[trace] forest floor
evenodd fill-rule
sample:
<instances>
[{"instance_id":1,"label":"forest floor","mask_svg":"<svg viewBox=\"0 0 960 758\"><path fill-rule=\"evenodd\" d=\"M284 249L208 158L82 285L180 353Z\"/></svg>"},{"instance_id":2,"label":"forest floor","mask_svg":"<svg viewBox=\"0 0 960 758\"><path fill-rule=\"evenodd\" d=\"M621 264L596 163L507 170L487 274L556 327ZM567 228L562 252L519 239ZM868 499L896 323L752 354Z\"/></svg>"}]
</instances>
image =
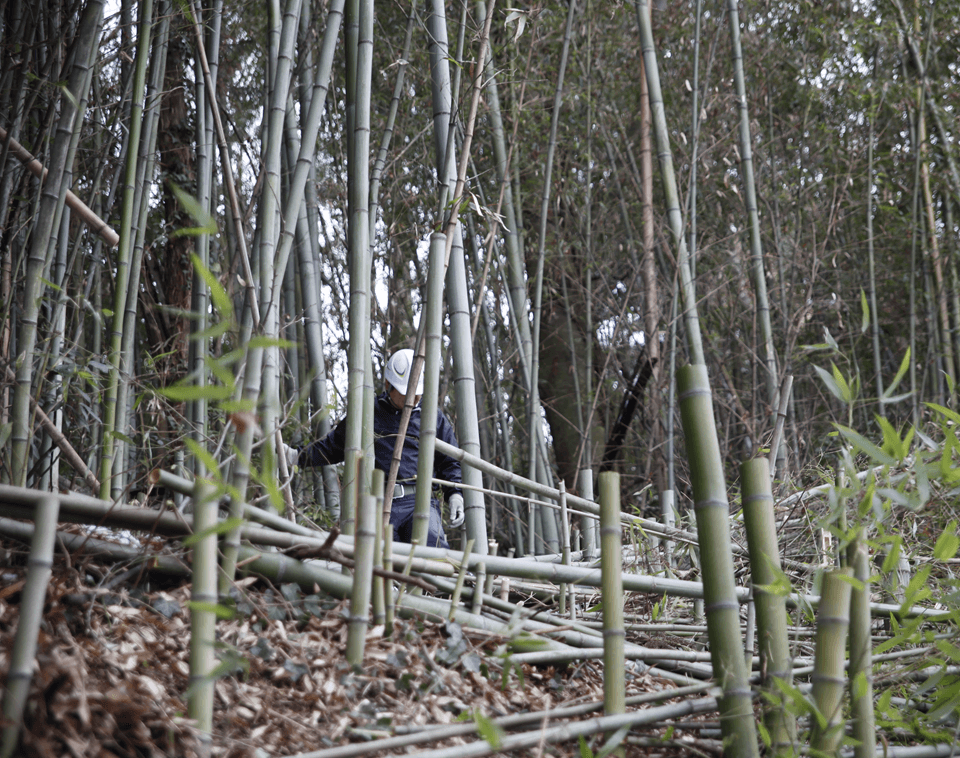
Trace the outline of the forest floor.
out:
<instances>
[{"instance_id":1,"label":"forest floor","mask_svg":"<svg viewBox=\"0 0 960 758\"><path fill-rule=\"evenodd\" d=\"M401 620L387 637L382 626L369 629L363 667L353 670L345 661L346 603L320 595L304 595L295 585L277 586L253 577L240 582L234 618L217 623L220 667L214 708L213 755L229 758L279 758L352 743L374 756L371 740L428 725L475 724L488 736L487 720L509 714L547 711L575 703L603 702L602 662L590 660L560 668L505 665L505 638L442 621ZM81 557L56 554L36 656L37 663L25 717L20 754L23 758L197 756L197 737L185 709L189 684L190 590L188 580L150 577ZM0 675L5 683L19 614L28 547L11 541L0 544ZM627 755L663 756L720 755L720 740L664 726L632 731ZM510 752L522 756L591 756L601 743L595 738L586 750L576 740ZM675 683L628 668L627 696L672 689ZM473 733L394 750L395 754L475 742L483 738ZM647 646L669 647L671 640L631 637ZM523 729L540 730L556 723L548 717ZM648 607L630 609L636 613L650 613L650 599L637 599Z\"/></svg>"}]
</instances>

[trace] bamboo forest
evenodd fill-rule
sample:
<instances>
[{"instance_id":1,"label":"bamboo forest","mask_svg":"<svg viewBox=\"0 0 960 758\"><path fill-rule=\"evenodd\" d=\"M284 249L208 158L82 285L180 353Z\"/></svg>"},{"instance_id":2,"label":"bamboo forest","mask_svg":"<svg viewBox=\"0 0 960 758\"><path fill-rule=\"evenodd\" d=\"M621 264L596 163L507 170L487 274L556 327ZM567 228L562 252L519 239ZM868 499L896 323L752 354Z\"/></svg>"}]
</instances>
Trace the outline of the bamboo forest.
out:
<instances>
[{"instance_id":1,"label":"bamboo forest","mask_svg":"<svg viewBox=\"0 0 960 758\"><path fill-rule=\"evenodd\" d=\"M0 758L465 756L566 756L930 758L960 756L960 7L958 0L531 0L0 0Z\"/></svg>"}]
</instances>

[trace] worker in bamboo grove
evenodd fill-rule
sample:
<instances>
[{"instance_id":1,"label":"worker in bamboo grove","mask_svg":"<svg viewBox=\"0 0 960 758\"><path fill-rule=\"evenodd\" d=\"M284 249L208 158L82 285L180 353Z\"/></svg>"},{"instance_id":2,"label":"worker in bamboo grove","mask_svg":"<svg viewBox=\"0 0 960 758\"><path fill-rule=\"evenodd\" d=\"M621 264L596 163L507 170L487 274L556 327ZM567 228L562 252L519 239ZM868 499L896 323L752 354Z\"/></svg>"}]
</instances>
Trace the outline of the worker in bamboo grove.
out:
<instances>
[{"instance_id":1,"label":"worker in bamboo grove","mask_svg":"<svg viewBox=\"0 0 960 758\"><path fill-rule=\"evenodd\" d=\"M376 468L388 472L393 456L414 357L413 350L403 349L394 353L388 361L384 372L385 390L374 400L374 447ZM413 523L421 421L420 401L423 393L423 377L422 372L417 385L415 403L406 432L394 490L390 517L395 541L410 543ZM346 419L343 419L324 437L301 447L284 446L290 465L311 466L332 465L343 461L345 456ZM428 546L448 548L443 528L440 503L435 490L431 497L428 534ZM433 478L457 484L461 483L460 461L437 452L434 457ZM464 503L460 488L444 485L440 488L449 507L451 528L460 527L464 520ZM454 429L448 418L438 409L436 438L453 445L457 445Z\"/></svg>"}]
</instances>

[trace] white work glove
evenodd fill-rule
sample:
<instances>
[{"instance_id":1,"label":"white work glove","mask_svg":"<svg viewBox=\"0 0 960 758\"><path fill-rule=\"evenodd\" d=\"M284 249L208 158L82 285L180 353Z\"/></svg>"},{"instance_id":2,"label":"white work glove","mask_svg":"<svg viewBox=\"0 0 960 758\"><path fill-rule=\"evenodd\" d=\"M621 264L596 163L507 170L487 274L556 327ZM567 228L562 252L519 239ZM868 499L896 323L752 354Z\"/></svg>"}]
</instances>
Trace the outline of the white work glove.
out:
<instances>
[{"instance_id":1,"label":"white work glove","mask_svg":"<svg viewBox=\"0 0 960 758\"><path fill-rule=\"evenodd\" d=\"M284 443L282 443L282 449L281 453L285 458L287 463L288 469L292 470L297 464L299 456L299 450Z\"/></svg>"},{"instance_id":2,"label":"white work glove","mask_svg":"<svg viewBox=\"0 0 960 758\"><path fill-rule=\"evenodd\" d=\"M459 493L455 493L450 496L448 500L450 515L450 527L455 528L461 526L464 521L464 505L463 496Z\"/></svg>"}]
</instances>

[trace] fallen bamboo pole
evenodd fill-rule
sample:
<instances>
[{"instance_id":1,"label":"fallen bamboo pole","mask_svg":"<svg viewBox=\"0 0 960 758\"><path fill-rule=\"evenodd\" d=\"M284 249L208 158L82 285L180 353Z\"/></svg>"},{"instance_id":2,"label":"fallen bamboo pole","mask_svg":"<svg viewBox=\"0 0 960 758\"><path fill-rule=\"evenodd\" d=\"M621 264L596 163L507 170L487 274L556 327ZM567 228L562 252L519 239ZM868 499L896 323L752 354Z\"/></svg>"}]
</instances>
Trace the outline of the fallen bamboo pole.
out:
<instances>
[{"instance_id":1,"label":"fallen bamboo pole","mask_svg":"<svg viewBox=\"0 0 960 758\"><path fill-rule=\"evenodd\" d=\"M436 444L437 451L457 460L462 464L473 467L495 478L517 487L522 487L535 494L558 501L560 497L560 491L498 467L478 457L472 455L439 439ZM645 531L663 538L698 545L698 535L688 531L665 525L657 521L621 512L620 518L623 523L634 525ZM567 493L566 498L568 506L574 506L595 518L599 517L600 507L597 502ZM800 562L783 559L783 564L791 568L810 569L810 565ZM747 555L747 549L735 542L731 542L731 549L738 555ZM561 560L560 555L549 555L548 560Z\"/></svg>"},{"instance_id":2,"label":"fallen bamboo pole","mask_svg":"<svg viewBox=\"0 0 960 758\"><path fill-rule=\"evenodd\" d=\"M476 722L470 722L438 726L432 725L415 725L407 728L415 731L401 731L405 727L400 727L396 736L363 743L354 743L301 754L295 758L355 758L369 753L371 749L386 750L471 734L478 732ZM545 720L572 718L596 711L604 707L601 701L588 703L545 711L516 714L491 720L495 725L506 730L530 724L542 724ZM647 693L626 699L627 706L641 705L699 693L712 687L709 682L673 689Z\"/></svg>"},{"instance_id":3,"label":"fallen bamboo pole","mask_svg":"<svg viewBox=\"0 0 960 758\"><path fill-rule=\"evenodd\" d=\"M561 743L596 734L616 731L622 728L631 728L691 715L715 712L717 708L717 698L708 697L610 716L596 717L591 719L563 724L552 728L538 728L532 731L504 737L496 747L484 740L464 745L419 752L417 758L475 758L547 744ZM305 754L297 758L308 758Z\"/></svg>"},{"instance_id":4,"label":"fallen bamboo pole","mask_svg":"<svg viewBox=\"0 0 960 758\"><path fill-rule=\"evenodd\" d=\"M165 513L147 508L134 508L79 494L57 494L61 504L60 521L84 523L148 531L171 537L180 537L191 533L191 519L186 515ZM510 577L548 581L554 584L564 582L593 587L601 587L600 570L508 557L470 554L467 558L468 570L474 571L479 563L485 563L488 571ZM402 568L411 556L414 560L411 571L453 576L465 557L459 552L395 542L392 556L393 566ZM703 598L703 585L698 582L634 574L623 574L624 591L697 599ZM287 533L246 525L242 532L243 538L253 543L282 549L307 546L322 547L329 536L329 532L308 530L311 536ZM32 518L33 507L46 492L0 484L0 515L16 518ZM903 610L900 605L889 603L870 603L872 616L921 617L933 622L951 619L951 612L918 606ZM819 596L794 593L785 597L789 606L818 607ZM345 555L353 556L353 538L341 535L333 545ZM737 587L738 602L746 602L749 596L749 588Z\"/></svg>"},{"instance_id":5,"label":"fallen bamboo pole","mask_svg":"<svg viewBox=\"0 0 960 758\"><path fill-rule=\"evenodd\" d=\"M91 209L74 193L69 188L66 192L65 203L77 216L109 245L116 248L119 243L119 234L114 230ZM41 182L45 181L48 171L34 156L15 140L8 137L6 130L0 128L0 141L7 141L11 153L23 163Z\"/></svg>"}]
</instances>

